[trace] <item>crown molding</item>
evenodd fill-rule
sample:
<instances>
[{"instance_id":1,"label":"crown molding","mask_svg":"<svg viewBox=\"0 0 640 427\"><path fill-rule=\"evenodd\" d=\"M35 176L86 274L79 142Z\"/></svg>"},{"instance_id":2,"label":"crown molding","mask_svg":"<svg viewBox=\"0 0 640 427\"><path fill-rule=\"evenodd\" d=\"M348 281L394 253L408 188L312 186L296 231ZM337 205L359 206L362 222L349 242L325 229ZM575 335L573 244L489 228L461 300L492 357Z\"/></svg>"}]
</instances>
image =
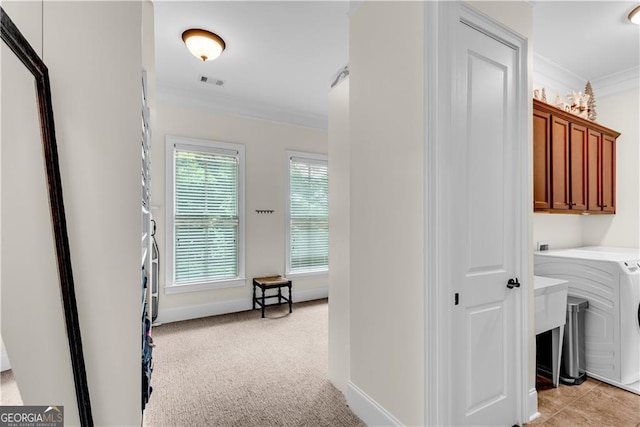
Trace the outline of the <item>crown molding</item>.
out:
<instances>
[{"instance_id":1,"label":"crown molding","mask_svg":"<svg viewBox=\"0 0 640 427\"><path fill-rule=\"evenodd\" d=\"M541 55L534 53L533 65L534 71L534 80L537 86L541 86L564 92L583 90L588 79L569 70ZM592 79L591 81L594 92L598 97L604 97L631 90L636 89L640 87L640 67L635 67ZM559 93L563 96L566 93Z\"/></svg>"},{"instance_id":2,"label":"crown molding","mask_svg":"<svg viewBox=\"0 0 640 427\"><path fill-rule=\"evenodd\" d=\"M635 67L595 79L591 82L595 94L599 97L605 97L640 88L640 67Z\"/></svg>"},{"instance_id":3,"label":"crown molding","mask_svg":"<svg viewBox=\"0 0 640 427\"><path fill-rule=\"evenodd\" d=\"M218 113L298 126L315 129L328 130L328 116L301 112L288 109L239 97L217 94L213 96L205 91L194 92L167 85L157 85L156 90L156 96L157 102L161 102Z\"/></svg>"},{"instance_id":4,"label":"crown molding","mask_svg":"<svg viewBox=\"0 0 640 427\"><path fill-rule=\"evenodd\" d=\"M335 73L334 74L331 80L330 88L332 89L341 83L349 77L350 71L349 64L347 64Z\"/></svg>"},{"instance_id":5,"label":"crown molding","mask_svg":"<svg viewBox=\"0 0 640 427\"><path fill-rule=\"evenodd\" d=\"M534 79L536 82L548 87L565 92L578 90L582 90L587 81L587 79L567 69L545 57L534 52L533 59ZM560 93L562 97L566 93Z\"/></svg>"}]
</instances>

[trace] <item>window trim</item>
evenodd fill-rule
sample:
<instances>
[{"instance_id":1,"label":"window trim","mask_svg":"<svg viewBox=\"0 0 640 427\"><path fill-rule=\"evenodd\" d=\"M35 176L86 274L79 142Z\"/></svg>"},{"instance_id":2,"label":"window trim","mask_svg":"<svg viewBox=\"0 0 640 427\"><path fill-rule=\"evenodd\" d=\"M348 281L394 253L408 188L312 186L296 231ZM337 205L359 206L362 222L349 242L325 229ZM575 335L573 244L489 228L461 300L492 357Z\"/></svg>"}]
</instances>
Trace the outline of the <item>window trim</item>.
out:
<instances>
[{"instance_id":1,"label":"window trim","mask_svg":"<svg viewBox=\"0 0 640 427\"><path fill-rule=\"evenodd\" d=\"M291 262L290 229L291 221L290 215L291 193L290 195L291 183L291 159L296 158L310 161L310 163L317 162L327 165L327 177L328 175L328 155L315 153L311 153L287 150L285 159L286 163L286 170L287 170L285 187L286 191L285 200L285 277L299 277L326 276L329 272L329 266L325 269L310 270L295 272L290 270Z\"/></svg>"},{"instance_id":2,"label":"window trim","mask_svg":"<svg viewBox=\"0 0 640 427\"><path fill-rule=\"evenodd\" d=\"M245 146L241 144L229 143L210 140L197 139L171 135L167 135L165 149L165 240L165 252L166 256L165 269L165 294L171 294L242 286L246 286L245 266ZM205 152L224 154L229 154L237 151L238 165L238 276L234 278L179 284L175 283L174 269L175 259L175 201L174 197L175 181L175 147L186 149L201 150Z\"/></svg>"}]
</instances>

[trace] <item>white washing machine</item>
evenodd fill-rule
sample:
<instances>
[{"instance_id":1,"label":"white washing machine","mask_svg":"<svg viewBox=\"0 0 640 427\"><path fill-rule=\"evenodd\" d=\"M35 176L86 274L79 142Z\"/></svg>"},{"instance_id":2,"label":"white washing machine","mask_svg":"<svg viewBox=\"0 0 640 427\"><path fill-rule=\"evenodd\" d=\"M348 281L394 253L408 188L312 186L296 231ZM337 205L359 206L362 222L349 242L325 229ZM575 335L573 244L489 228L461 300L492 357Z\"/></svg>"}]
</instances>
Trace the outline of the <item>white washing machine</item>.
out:
<instances>
[{"instance_id":1,"label":"white washing machine","mask_svg":"<svg viewBox=\"0 0 640 427\"><path fill-rule=\"evenodd\" d=\"M539 252L535 253L534 275L563 279L569 282L568 294L589 300L589 306L585 315L585 341L586 371L589 376L640 394L640 249L597 247L584 247L580 248Z\"/></svg>"}]
</instances>

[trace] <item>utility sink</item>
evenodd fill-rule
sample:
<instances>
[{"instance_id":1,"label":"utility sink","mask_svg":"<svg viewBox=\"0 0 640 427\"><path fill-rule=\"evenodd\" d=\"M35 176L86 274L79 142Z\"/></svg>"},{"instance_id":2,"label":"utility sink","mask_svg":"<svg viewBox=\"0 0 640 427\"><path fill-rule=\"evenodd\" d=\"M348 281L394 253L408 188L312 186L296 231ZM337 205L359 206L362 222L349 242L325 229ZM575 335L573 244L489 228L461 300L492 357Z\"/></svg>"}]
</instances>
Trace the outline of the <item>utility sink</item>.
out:
<instances>
[{"instance_id":1,"label":"utility sink","mask_svg":"<svg viewBox=\"0 0 640 427\"><path fill-rule=\"evenodd\" d=\"M566 322L567 299L568 293L568 281L540 276L534 276L535 318L535 331L536 335L551 330L552 332L552 383L554 387L558 387L559 383L559 376L562 353L562 345L564 333L564 326Z\"/></svg>"},{"instance_id":2,"label":"utility sink","mask_svg":"<svg viewBox=\"0 0 640 427\"><path fill-rule=\"evenodd\" d=\"M564 280L538 276L534 276L535 326L535 331L536 335L541 333L564 325L566 321L566 312L568 288L568 282Z\"/></svg>"}]
</instances>

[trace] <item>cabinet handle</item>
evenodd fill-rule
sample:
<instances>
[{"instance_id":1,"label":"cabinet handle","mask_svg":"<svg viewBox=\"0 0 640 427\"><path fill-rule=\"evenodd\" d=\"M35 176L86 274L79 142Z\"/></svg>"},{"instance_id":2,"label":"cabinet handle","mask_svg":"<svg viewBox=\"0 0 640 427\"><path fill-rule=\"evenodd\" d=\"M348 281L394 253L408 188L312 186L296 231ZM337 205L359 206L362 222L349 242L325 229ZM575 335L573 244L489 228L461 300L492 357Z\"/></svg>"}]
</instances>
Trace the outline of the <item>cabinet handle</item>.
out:
<instances>
[{"instance_id":1,"label":"cabinet handle","mask_svg":"<svg viewBox=\"0 0 640 427\"><path fill-rule=\"evenodd\" d=\"M576 204L577 203L573 203L569 202L568 205L568 206L572 207L570 206L575 206Z\"/></svg>"},{"instance_id":2,"label":"cabinet handle","mask_svg":"<svg viewBox=\"0 0 640 427\"><path fill-rule=\"evenodd\" d=\"M608 205L604 204L605 205L601 204L599 205L598 206L602 208L608 207Z\"/></svg>"}]
</instances>

